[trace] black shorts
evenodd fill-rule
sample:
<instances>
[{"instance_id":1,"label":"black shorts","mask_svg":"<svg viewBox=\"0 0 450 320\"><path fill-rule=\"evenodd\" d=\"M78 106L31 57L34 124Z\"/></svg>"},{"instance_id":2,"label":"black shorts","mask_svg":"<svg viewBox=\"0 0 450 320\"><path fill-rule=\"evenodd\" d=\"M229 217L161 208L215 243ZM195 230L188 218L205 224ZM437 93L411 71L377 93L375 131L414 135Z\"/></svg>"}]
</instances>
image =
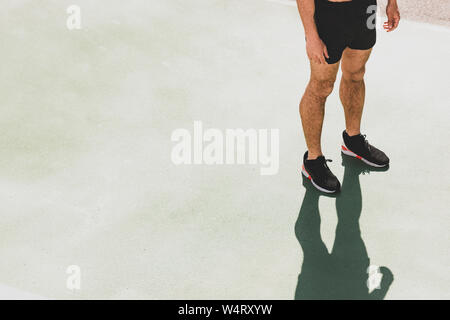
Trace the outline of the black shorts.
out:
<instances>
[{"instance_id":1,"label":"black shorts","mask_svg":"<svg viewBox=\"0 0 450 320\"><path fill-rule=\"evenodd\" d=\"M376 42L375 16L376 12L376 0L355 0L347 2L331 2L327 0L315 0L316 7L315 12L315 20L319 36L325 44L327 48L329 56L326 60L328 64L333 64L337 62L341 59L344 49L348 47L352 49L367 50L373 47Z\"/></svg>"}]
</instances>

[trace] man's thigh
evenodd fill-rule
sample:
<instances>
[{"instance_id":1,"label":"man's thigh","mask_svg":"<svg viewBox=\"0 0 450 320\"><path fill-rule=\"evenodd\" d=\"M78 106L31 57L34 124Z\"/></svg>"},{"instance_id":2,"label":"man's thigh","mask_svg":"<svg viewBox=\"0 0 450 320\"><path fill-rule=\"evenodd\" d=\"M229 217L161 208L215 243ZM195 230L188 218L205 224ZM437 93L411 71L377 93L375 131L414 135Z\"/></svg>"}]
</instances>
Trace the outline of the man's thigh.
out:
<instances>
[{"instance_id":1,"label":"man's thigh","mask_svg":"<svg viewBox=\"0 0 450 320\"><path fill-rule=\"evenodd\" d=\"M364 72L366 64L371 54L372 49L364 50L358 50L354 49L346 48L343 53L341 64L342 72L352 73L351 74Z\"/></svg>"},{"instance_id":2,"label":"man's thigh","mask_svg":"<svg viewBox=\"0 0 450 320\"><path fill-rule=\"evenodd\" d=\"M337 73L339 69L340 62L339 62L332 64L323 64L317 63L311 60L310 62L311 72L311 80L320 81L329 81L334 83L336 79Z\"/></svg>"}]
</instances>

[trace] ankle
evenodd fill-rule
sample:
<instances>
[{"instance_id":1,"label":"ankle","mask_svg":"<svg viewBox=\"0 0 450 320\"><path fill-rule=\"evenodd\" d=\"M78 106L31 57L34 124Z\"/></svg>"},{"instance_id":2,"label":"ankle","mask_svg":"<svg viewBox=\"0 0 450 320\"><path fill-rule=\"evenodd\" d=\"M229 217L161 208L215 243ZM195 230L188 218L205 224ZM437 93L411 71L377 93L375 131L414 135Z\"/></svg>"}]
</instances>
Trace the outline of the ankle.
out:
<instances>
[{"instance_id":1,"label":"ankle","mask_svg":"<svg viewBox=\"0 0 450 320\"><path fill-rule=\"evenodd\" d=\"M345 130L348 136L351 137L356 136L360 134L360 130L352 129L354 130L347 129Z\"/></svg>"},{"instance_id":2,"label":"ankle","mask_svg":"<svg viewBox=\"0 0 450 320\"><path fill-rule=\"evenodd\" d=\"M312 152L308 151L308 155L307 160L315 160L319 157L322 156L322 152L321 151L317 152Z\"/></svg>"}]
</instances>

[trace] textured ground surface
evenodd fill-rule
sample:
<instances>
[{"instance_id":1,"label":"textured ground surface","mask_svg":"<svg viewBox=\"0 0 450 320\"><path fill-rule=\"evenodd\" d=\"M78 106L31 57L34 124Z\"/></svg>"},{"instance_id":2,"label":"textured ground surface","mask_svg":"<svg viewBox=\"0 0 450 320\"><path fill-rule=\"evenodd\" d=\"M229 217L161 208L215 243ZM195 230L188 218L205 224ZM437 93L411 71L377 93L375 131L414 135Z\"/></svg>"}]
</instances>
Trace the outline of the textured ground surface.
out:
<instances>
[{"instance_id":1,"label":"textured ground surface","mask_svg":"<svg viewBox=\"0 0 450 320\"><path fill-rule=\"evenodd\" d=\"M127 1L77 1L83 11L83 29L69 32L65 27L66 9L73 1L5 1L3 5L0 22L3 46L0 55L4 62L1 73L0 204L2 219L0 226L0 297L25 293L52 298L294 298L299 272L306 281L323 281L324 277L314 277L301 268L305 255L294 231L315 229L315 240L322 239L328 251L332 251L338 217L359 217L361 239L340 239L339 246L344 252L342 263L358 266L356 279L337 266L327 271L340 290L355 282L355 295L363 293L366 252L371 264L390 268L394 278L385 298L450 298L449 215L449 117L448 82L450 35L448 29L404 20L397 33L381 34L367 69L367 101L363 128L370 141L386 150L393 162L389 171L360 175L361 194L354 176L350 176L353 203L324 197L304 199L305 191L299 173L301 155L305 149L296 108L309 72L304 50L304 38L295 6L257 0ZM194 120L201 120L207 128L280 128L280 172L275 176L259 176L259 166L176 166L170 161L172 130L180 128L192 129ZM339 149L344 118L336 92L328 100L323 138L324 148L339 179L344 175ZM82 273L81 291L67 290L67 266L78 265ZM319 208L322 224L296 225L302 204L308 204L304 218ZM313 270L320 270L326 260L307 265Z\"/></svg>"},{"instance_id":2,"label":"textured ground surface","mask_svg":"<svg viewBox=\"0 0 450 320\"><path fill-rule=\"evenodd\" d=\"M398 0L402 18L412 20L436 24L450 26L450 0ZM288 5L295 4L296 0L280 0L277 2L283 3L287 3ZM384 8L388 0L378 0L379 5Z\"/></svg>"}]
</instances>

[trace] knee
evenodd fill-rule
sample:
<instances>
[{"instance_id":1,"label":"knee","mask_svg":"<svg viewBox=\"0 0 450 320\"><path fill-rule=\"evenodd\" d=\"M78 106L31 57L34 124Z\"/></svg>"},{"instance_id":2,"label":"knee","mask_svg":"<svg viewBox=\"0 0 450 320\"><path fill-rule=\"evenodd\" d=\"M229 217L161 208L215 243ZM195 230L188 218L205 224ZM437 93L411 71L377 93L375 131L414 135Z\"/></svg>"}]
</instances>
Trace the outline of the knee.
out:
<instances>
[{"instance_id":1,"label":"knee","mask_svg":"<svg viewBox=\"0 0 450 320\"><path fill-rule=\"evenodd\" d=\"M364 67L360 69L355 71L345 71L344 69L342 75L345 80L355 82L359 82L363 80L364 78L365 73L365 69Z\"/></svg>"},{"instance_id":2,"label":"knee","mask_svg":"<svg viewBox=\"0 0 450 320\"><path fill-rule=\"evenodd\" d=\"M326 98L332 93L334 86L334 84L335 80L322 80L312 79L310 82L310 87L313 94L321 98Z\"/></svg>"}]
</instances>

